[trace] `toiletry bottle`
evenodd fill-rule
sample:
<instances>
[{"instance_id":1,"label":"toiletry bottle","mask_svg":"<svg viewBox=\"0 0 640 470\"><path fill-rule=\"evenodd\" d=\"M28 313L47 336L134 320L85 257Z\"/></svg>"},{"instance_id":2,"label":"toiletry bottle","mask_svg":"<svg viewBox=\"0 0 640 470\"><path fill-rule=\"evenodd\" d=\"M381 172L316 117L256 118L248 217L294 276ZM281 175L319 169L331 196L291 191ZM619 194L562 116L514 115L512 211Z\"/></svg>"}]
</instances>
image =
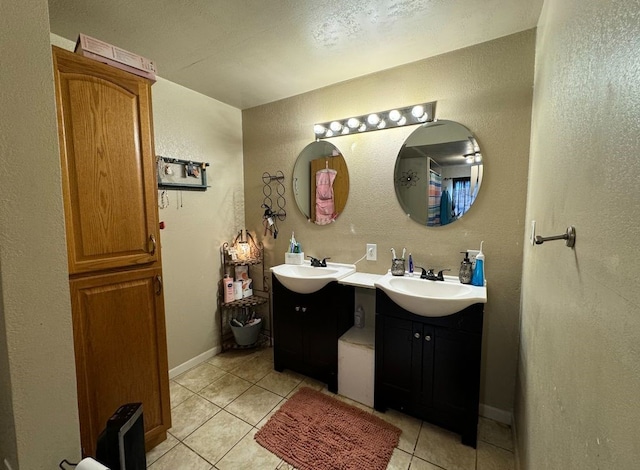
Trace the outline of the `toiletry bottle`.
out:
<instances>
[{"instance_id":1,"label":"toiletry bottle","mask_svg":"<svg viewBox=\"0 0 640 470\"><path fill-rule=\"evenodd\" d=\"M462 284L470 284L472 281L472 264L468 257L468 252L460 252L466 254L460 266L459 275L459 279Z\"/></svg>"},{"instance_id":2,"label":"toiletry bottle","mask_svg":"<svg viewBox=\"0 0 640 470\"><path fill-rule=\"evenodd\" d=\"M472 284L476 286L484 286L484 255L482 251L484 241L481 241L480 251L476 257L476 262L472 278Z\"/></svg>"},{"instance_id":3,"label":"toiletry bottle","mask_svg":"<svg viewBox=\"0 0 640 470\"><path fill-rule=\"evenodd\" d=\"M358 306L355 313L354 318L354 325L358 328L362 328L364 327L365 315L364 310L362 306Z\"/></svg>"},{"instance_id":4,"label":"toiletry bottle","mask_svg":"<svg viewBox=\"0 0 640 470\"><path fill-rule=\"evenodd\" d=\"M414 271L414 266L411 252L409 255L409 275L412 276Z\"/></svg>"},{"instance_id":5,"label":"toiletry bottle","mask_svg":"<svg viewBox=\"0 0 640 470\"><path fill-rule=\"evenodd\" d=\"M234 301L234 283L233 278L226 274L223 279L224 298L224 302L227 303Z\"/></svg>"},{"instance_id":6,"label":"toiletry bottle","mask_svg":"<svg viewBox=\"0 0 640 470\"><path fill-rule=\"evenodd\" d=\"M233 300L239 300L243 298L243 281L241 280L237 280L233 282L232 281Z\"/></svg>"}]
</instances>

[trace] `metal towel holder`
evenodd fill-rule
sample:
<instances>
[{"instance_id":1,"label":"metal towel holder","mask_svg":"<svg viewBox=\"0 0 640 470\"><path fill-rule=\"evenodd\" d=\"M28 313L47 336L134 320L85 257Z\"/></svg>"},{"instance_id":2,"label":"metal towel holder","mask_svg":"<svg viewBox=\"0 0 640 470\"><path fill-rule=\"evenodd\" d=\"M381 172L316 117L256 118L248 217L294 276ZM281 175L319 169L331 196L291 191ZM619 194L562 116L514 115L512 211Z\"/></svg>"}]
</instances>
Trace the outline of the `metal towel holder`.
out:
<instances>
[{"instance_id":1,"label":"metal towel holder","mask_svg":"<svg viewBox=\"0 0 640 470\"><path fill-rule=\"evenodd\" d=\"M555 236L546 237L536 236L535 239L535 244L538 245L542 244L547 241L560 240L566 240L566 246L572 248L574 247L576 238L576 232L574 226L569 226L564 234Z\"/></svg>"}]
</instances>

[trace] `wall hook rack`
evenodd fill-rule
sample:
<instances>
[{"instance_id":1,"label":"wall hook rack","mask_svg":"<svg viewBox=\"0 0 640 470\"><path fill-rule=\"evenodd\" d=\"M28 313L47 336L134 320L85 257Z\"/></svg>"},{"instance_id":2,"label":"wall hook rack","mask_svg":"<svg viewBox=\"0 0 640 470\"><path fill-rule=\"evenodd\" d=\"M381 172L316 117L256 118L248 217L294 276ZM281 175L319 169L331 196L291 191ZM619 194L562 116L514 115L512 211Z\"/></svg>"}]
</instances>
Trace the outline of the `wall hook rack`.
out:
<instances>
[{"instance_id":1,"label":"wall hook rack","mask_svg":"<svg viewBox=\"0 0 640 470\"><path fill-rule=\"evenodd\" d=\"M285 192L285 187L283 182L285 178L283 172L278 170L274 176L266 172L262 174L263 187L263 193L264 197L262 207L269 210L270 212L269 216L276 217L279 221L284 221L287 215L285 210L286 200L284 196ZM271 183L275 183L275 187L277 195L275 205L271 197L272 195L272 190Z\"/></svg>"},{"instance_id":2,"label":"wall hook rack","mask_svg":"<svg viewBox=\"0 0 640 470\"><path fill-rule=\"evenodd\" d=\"M566 246L572 248L574 247L576 238L576 232L574 226L569 226L566 231L566 233L560 235L547 237L535 236L535 244L538 245L542 244L547 241L560 240L566 240Z\"/></svg>"}]
</instances>

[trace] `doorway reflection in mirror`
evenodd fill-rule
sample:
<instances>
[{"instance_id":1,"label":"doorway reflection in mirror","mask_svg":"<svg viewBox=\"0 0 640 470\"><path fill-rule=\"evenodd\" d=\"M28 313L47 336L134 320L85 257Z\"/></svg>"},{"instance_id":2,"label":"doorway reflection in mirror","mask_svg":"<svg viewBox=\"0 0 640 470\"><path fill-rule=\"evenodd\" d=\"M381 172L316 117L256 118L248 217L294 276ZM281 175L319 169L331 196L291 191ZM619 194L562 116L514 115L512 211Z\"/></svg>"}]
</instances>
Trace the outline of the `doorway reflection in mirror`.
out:
<instances>
[{"instance_id":1,"label":"doorway reflection in mirror","mask_svg":"<svg viewBox=\"0 0 640 470\"><path fill-rule=\"evenodd\" d=\"M402 209L416 222L431 227L447 225L461 218L470 208L476 199L482 181L483 171L483 159L476 139L467 128L453 121L439 120L422 125L407 138L397 157L394 178L396 194Z\"/></svg>"}]
</instances>

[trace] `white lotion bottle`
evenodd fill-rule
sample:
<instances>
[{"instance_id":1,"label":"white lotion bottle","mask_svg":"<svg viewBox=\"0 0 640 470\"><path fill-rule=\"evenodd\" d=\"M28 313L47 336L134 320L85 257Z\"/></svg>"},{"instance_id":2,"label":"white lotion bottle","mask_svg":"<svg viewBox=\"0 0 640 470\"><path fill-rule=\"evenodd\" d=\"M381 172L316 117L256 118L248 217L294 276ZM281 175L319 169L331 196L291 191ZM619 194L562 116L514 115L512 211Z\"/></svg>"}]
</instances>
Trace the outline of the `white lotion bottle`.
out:
<instances>
[{"instance_id":1,"label":"white lotion bottle","mask_svg":"<svg viewBox=\"0 0 640 470\"><path fill-rule=\"evenodd\" d=\"M365 313L363 307L359 305L356 310L354 317L354 325L358 328L364 328L365 320Z\"/></svg>"}]
</instances>

